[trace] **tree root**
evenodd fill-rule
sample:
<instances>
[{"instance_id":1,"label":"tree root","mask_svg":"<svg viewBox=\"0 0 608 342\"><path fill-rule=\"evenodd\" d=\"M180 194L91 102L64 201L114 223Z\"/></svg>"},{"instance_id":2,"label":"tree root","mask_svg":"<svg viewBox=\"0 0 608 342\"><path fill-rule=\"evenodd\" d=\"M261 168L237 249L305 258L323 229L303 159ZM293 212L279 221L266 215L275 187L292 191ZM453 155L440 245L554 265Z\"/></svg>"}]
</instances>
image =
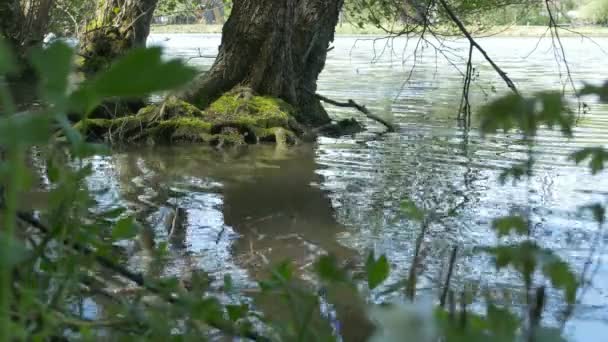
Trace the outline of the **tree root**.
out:
<instances>
[{"instance_id":1,"label":"tree root","mask_svg":"<svg viewBox=\"0 0 608 342\"><path fill-rule=\"evenodd\" d=\"M371 113L365 106L358 104L350 98L347 102L340 102L326 97L319 94L314 95L320 100L338 107L345 107L354 108L362 113L367 117L371 119L380 123L385 126L388 132L395 132L396 130L395 126L391 123L383 118Z\"/></svg>"}]
</instances>

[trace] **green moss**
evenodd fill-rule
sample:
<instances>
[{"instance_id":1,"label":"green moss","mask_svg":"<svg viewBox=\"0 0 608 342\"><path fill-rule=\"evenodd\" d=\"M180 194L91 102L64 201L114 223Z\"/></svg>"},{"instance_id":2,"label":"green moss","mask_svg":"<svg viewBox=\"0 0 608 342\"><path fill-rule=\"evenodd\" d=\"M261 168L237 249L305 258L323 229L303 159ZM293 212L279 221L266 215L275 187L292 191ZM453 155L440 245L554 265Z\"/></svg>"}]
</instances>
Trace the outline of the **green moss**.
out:
<instances>
[{"instance_id":1,"label":"green moss","mask_svg":"<svg viewBox=\"0 0 608 342\"><path fill-rule=\"evenodd\" d=\"M241 88L226 94L218 99L204 112L192 105L176 98L169 98L159 105L146 106L135 115L112 119L89 119L76 125L89 139L104 140L113 142L128 143L146 142L151 143L201 142L219 146L230 146L268 142L284 145L296 143L296 135L289 129L293 124L293 108L280 99L252 95L251 91L245 88Z\"/></svg>"},{"instance_id":2,"label":"green moss","mask_svg":"<svg viewBox=\"0 0 608 342\"><path fill-rule=\"evenodd\" d=\"M213 121L218 122L232 123L261 128L282 127L287 128L289 125L289 119L294 111L290 105L280 99L263 96L255 96L246 88L239 88L224 95L210 105L206 112L206 116Z\"/></svg>"},{"instance_id":3,"label":"green moss","mask_svg":"<svg viewBox=\"0 0 608 342\"><path fill-rule=\"evenodd\" d=\"M206 141L212 128L213 125L200 119L188 117L176 118L171 120L160 122L159 127L173 130L170 137L171 141Z\"/></svg>"}]
</instances>

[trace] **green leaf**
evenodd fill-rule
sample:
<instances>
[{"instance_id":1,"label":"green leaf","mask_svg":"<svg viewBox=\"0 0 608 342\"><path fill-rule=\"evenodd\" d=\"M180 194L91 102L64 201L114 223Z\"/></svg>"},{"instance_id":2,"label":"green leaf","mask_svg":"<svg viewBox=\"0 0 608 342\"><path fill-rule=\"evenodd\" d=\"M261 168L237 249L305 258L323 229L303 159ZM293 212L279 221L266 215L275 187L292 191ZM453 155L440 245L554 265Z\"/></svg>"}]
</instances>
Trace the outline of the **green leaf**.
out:
<instances>
[{"instance_id":1,"label":"green leaf","mask_svg":"<svg viewBox=\"0 0 608 342\"><path fill-rule=\"evenodd\" d=\"M11 73L16 71L16 62L12 52L8 45L0 36L0 75Z\"/></svg>"},{"instance_id":2,"label":"green leaf","mask_svg":"<svg viewBox=\"0 0 608 342\"><path fill-rule=\"evenodd\" d=\"M30 57L33 66L35 67L41 79L41 96L46 99L56 104L62 103L66 100L69 75L72 69L73 50L66 43L59 41L55 41L52 45L45 49L41 48L35 50Z\"/></svg>"},{"instance_id":3,"label":"green leaf","mask_svg":"<svg viewBox=\"0 0 608 342\"><path fill-rule=\"evenodd\" d=\"M224 291L229 293L234 291L234 285L233 280L230 274L226 274L223 278L224 286Z\"/></svg>"},{"instance_id":4,"label":"green leaf","mask_svg":"<svg viewBox=\"0 0 608 342\"><path fill-rule=\"evenodd\" d=\"M523 117L528 116L532 111L529 101L521 96L516 94L508 94L489 103L480 108L480 114L481 124L480 126L482 133L494 133L501 130L506 132L512 129L519 128L529 133L535 133L536 127L528 127L528 125L523 125Z\"/></svg>"},{"instance_id":5,"label":"green leaf","mask_svg":"<svg viewBox=\"0 0 608 342\"><path fill-rule=\"evenodd\" d=\"M598 95L601 101L605 103L608 103L608 81L604 83L604 85L599 87L588 84L583 87L579 93L581 96L586 95Z\"/></svg>"},{"instance_id":6,"label":"green leaf","mask_svg":"<svg viewBox=\"0 0 608 342\"><path fill-rule=\"evenodd\" d=\"M557 328L539 327L535 329L533 341L542 342L567 342L567 339L562 337L561 329Z\"/></svg>"},{"instance_id":7,"label":"green leaf","mask_svg":"<svg viewBox=\"0 0 608 342\"><path fill-rule=\"evenodd\" d=\"M274 270L274 273L275 277L279 278L283 281L287 281L291 280L293 276L294 270L293 266L291 262L286 261L277 266Z\"/></svg>"},{"instance_id":8,"label":"green leaf","mask_svg":"<svg viewBox=\"0 0 608 342\"><path fill-rule=\"evenodd\" d=\"M511 166L509 169L504 170L499 176L499 181L502 185L506 184L507 180L510 178L512 178L514 184L522 179L528 173L529 165L528 161L523 163Z\"/></svg>"},{"instance_id":9,"label":"green leaf","mask_svg":"<svg viewBox=\"0 0 608 342\"><path fill-rule=\"evenodd\" d=\"M7 146L14 146L18 144L22 146L30 146L47 142L51 136L51 119L49 115L44 113L33 113L27 112L13 115L9 117L0 118L0 145Z\"/></svg>"},{"instance_id":10,"label":"green leaf","mask_svg":"<svg viewBox=\"0 0 608 342\"><path fill-rule=\"evenodd\" d=\"M346 272L338 266L338 261L334 255L323 255L315 264L315 268L316 272L322 280L330 282L342 282L348 279Z\"/></svg>"},{"instance_id":11,"label":"green leaf","mask_svg":"<svg viewBox=\"0 0 608 342\"><path fill-rule=\"evenodd\" d=\"M591 211L594 217L594 220L600 224L602 224L605 222L606 210L606 209L602 204L598 203L594 203L596 204L587 205L580 208L580 210L587 210Z\"/></svg>"},{"instance_id":12,"label":"green leaf","mask_svg":"<svg viewBox=\"0 0 608 342\"><path fill-rule=\"evenodd\" d=\"M488 304L487 309L487 320L489 328L492 332L501 337L509 340L513 340L520 324L520 319L514 314L506 308L500 308L492 304Z\"/></svg>"},{"instance_id":13,"label":"green leaf","mask_svg":"<svg viewBox=\"0 0 608 342\"><path fill-rule=\"evenodd\" d=\"M81 85L78 89L71 93L69 97L69 108L71 112L79 113L88 114L98 106L102 101L102 97L96 93L90 84L86 83Z\"/></svg>"},{"instance_id":14,"label":"green leaf","mask_svg":"<svg viewBox=\"0 0 608 342\"><path fill-rule=\"evenodd\" d=\"M241 305L226 305L226 309L228 313L229 319L234 322L238 321L240 319L245 318L249 310L249 306L247 304L243 304Z\"/></svg>"},{"instance_id":15,"label":"green leaf","mask_svg":"<svg viewBox=\"0 0 608 342\"><path fill-rule=\"evenodd\" d=\"M543 266L543 274L551 280L553 287L564 290L566 301L570 304L574 304L576 300L576 292L578 288L578 282L575 275L570 269L568 264L551 253L551 261L547 263Z\"/></svg>"},{"instance_id":16,"label":"green leaf","mask_svg":"<svg viewBox=\"0 0 608 342\"><path fill-rule=\"evenodd\" d=\"M586 160L589 159L589 167L593 175L594 175L605 169L604 163L608 161L608 151L602 147L588 147L575 152L570 155L570 159L574 161L577 165Z\"/></svg>"},{"instance_id":17,"label":"green leaf","mask_svg":"<svg viewBox=\"0 0 608 342\"><path fill-rule=\"evenodd\" d=\"M480 126L482 133L486 134L500 131L507 132L511 130L519 130L527 136L535 136L540 126L545 125L549 128L559 127L564 135L571 136L575 118L573 114L566 104L561 93L552 91L546 92L539 92L530 97L526 97L516 94L510 94L502 97L487 104L480 109L481 126Z\"/></svg>"},{"instance_id":18,"label":"green leaf","mask_svg":"<svg viewBox=\"0 0 608 342\"><path fill-rule=\"evenodd\" d=\"M404 215L413 220L420 221L424 220L425 215L424 211L417 207L415 203L410 199L406 199L402 201L401 206L401 210Z\"/></svg>"},{"instance_id":19,"label":"green leaf","mask_svg":"<svg viewBox=\"0 0 608 342\"><path fill-rule=\"evenodd\" d=\"M95 92L102 97L141 97L159 91L172 90L187 83L193 79L196 74L195 69L184 65L181 61L175 60L165 62L162 59L162 53L161 48L157 47L151 48L141 48L133 50L110 67L110 69L100 75L93 81L91 85Z\"/></svg>"},{"instance_id":20,"label":"green leaf","mask_svg":"<svg viewBox=\"0 0 608 342\"><path fill-rule=\"evenodd\" d=\"M515 245L502 246L483 248L482 250L494 257L494 261L497 268L500 269L510 266L514 268L523 276L526 281L530 281L533 274L537 266L540 249L536 244L530 241L526 241Z\"/></svg>"},{"instance_id":21,"label":"green leaf","mask_svg":"<svg viewBox=\"0 0 608 342\"><path fill-rule=\"evenodd\" d=\"M571 137L572 135L572 131L575 121L575 117L568 107L565 103L562 92L548 91L546 92L540 92L536 94L537 102L535 108L539 108L537 115L537 120L541 123L545 125L550 129L552 129L556 126L560 128L564 136Z\"/></svg>"},{"instance_id":22,"label":"green leaf","mask_svg":"<svg viewBox=\"0 0 608 342\"><path fill-rule=\"evenodd\" d=\"M102 213L101 214L102 217L112 219L117 218L123 214L126 210L126 208L122 207L116 207L118 208L111 209L106 211Z\"/></svg>"},{"instance_id":23,"label":"green leaf","mask_svg":"<svg viewBox=\"0 0 608 342\"><path fill-rule=\"evenodd\" d=\"M527 220L520 216L508 216L500 218L494 220L492 224L492 229L495 230L498 236L501 237L509 235L511 231L514 231L516 234L523 235L527 234L528 230L528 225Z\"/></svg>"},{"instance_id":24,"label":"green leaf","mask_svg":"<svg viewBox=\"0 0 608 342\"><path fill-rule=\"evenodd\" d=\"M390 272L390 268L389 264L385 255L383 255L378 259L376 260L373 252L371 252L367 260L366 265L367 279L369 288L372 289L376 288L378 286L388 278Z\"/></svg>"},{"instance_id":25,"label":"green leaf","mask_svg":"<svg viewBox=\"0 0 608 342\"><path fill-rule=\"evenodd\" d=\"M199 301L195 301L192 305L190 312L191 318L203 321L214 321L216 322L221 321L224 319L222 307L220 303L217 298L206 298Z\"/></svg>"},{"instance_id":26,"label":"green leaf","mask_svg":"<svg viewBox=\"0 0 608 342\"><path fill-rule=\"evenodd\" d=\"M138 232L136 225L132 217L128 217L122 219L117 222L112 231L112 238L115 240L130 239L136 236Z\"/></svg>"},{"instance_id":27,"label":"green leaf","mask_svg":"<svg viewBox=\"0 0 608 342\"><path fill-rule=\"evenodd\" d=\"M13 238L8 236L0 230L0 248L2 248L3 252L0 252L5 258L0 258L0 267L12 268L14 266L26 259L28 252L27 248L19 241Z\"/></svg>"}]
</instances>

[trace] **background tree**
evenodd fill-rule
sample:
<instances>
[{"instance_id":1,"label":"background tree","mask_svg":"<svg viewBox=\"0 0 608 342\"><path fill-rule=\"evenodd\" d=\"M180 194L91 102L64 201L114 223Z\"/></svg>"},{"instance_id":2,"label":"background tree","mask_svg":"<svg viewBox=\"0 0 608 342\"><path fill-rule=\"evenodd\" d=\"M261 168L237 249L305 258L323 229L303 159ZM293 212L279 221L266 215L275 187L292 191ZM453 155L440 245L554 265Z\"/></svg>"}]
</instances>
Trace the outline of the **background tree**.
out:
<instances>
[{"instance_id":1,"label":"background tree","mask_svg":"<svg viewBox=\"0 0 608 342\"><path fill-rule=\"evenodd\" d=\"M187 101L204 108L223 93L238 85L248 86L258 94L279 97L294 106L300 114L298 120L304 124L319 125L329 122L329 118L315 94L317 78L324 67L329 45L333 40L335 28L343 4L343 0L287 0L278 2L270 0L235 0L230 15L223 28L222 42L219 50L219 54L210 71L198 79L182 96Z\"/></svg>"},{"instance_id":2,"label":"background tree","mask_svg":"<svg viewBox=\"0 0 608 342\"><path fill-rule=\"evenodd\" d=\"M95 16L86 26L84 31L80 36L80 55L84 58L81 69L87 73L94 73L107 67L109 63L129 50L135 47L144 47L149 33L153 16L158 0L98 0Z\"/></svg>"},{"instance_id":3,"label":"background tree","mask_svg":"<svg viewBox=\"0 0 608 342\"><path fill-rule=\"evenodd\" d=\"M14 50L22 70L22 75L27 74L30 68L25 58L30 48L41 43L47 31L51 18L49 14L55 0L4 0L0 2L0 35L4 37Z\"/></svg>"}]
</instances>

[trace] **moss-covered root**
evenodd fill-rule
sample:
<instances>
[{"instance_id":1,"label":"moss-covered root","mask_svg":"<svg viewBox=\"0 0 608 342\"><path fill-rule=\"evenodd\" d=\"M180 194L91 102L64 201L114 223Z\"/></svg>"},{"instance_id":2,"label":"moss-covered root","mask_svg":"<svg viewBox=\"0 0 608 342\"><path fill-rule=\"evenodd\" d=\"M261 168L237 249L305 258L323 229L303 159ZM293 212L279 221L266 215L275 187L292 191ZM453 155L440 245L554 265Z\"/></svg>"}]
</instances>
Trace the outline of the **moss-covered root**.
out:
<instances>
[{"instance_id":1,"label":"moss-covered root","mask_svg":"<svg viewBox=\"0 0 608 342\"><path fill-rule=\"evenodd\" d=\"M212 104L205 112L190 104L175 98L171 98L158 105L154 105L143 108L136 115L113 119L87 119L76 126L90 139L124 144L139 143L157 144L190 143L207 143L219 147L263 143L274 143L287 146L296 143L298 127L292 116L293 108L283 101L275 98L257 96L245 87L227 93Z\"/></svg>"}]
</instances>

